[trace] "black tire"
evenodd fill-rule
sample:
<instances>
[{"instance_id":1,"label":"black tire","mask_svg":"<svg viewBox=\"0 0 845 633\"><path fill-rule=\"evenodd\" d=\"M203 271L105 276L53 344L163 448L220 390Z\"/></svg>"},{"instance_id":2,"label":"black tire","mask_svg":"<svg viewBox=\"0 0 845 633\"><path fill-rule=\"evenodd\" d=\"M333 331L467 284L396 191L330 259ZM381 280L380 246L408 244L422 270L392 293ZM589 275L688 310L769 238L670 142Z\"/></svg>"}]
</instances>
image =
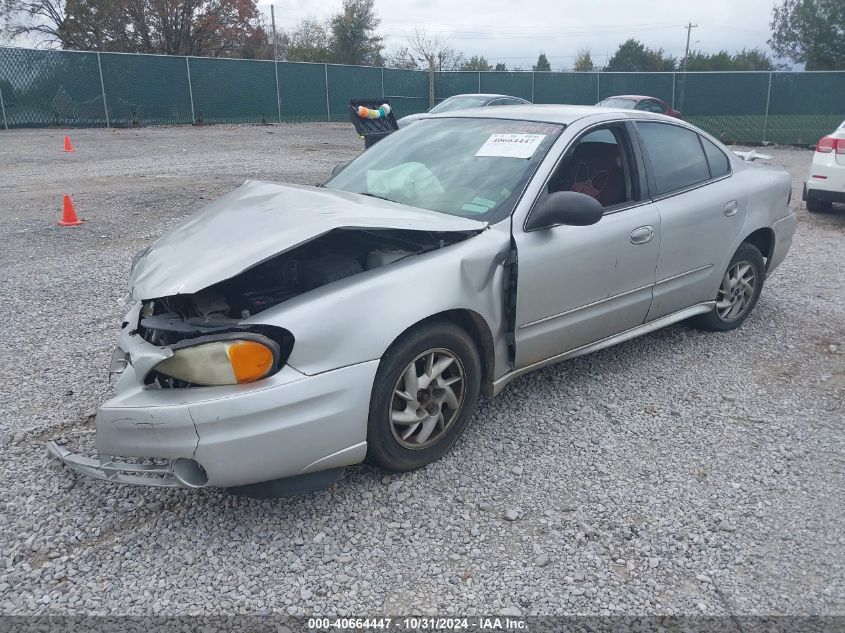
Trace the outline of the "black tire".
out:
<instances>
[{"instance_id":1,"label":"black tire","mask_svg":"<svg viewBox=\"0 0 845 633\"><path fill-rule=\"evenodd\" d=\"M756 247L748 243L743 243L738 249L731 260L724 275L728 275L737 266L742 263L749 263L753 269L755 281L750 299L738 314L728 319L721 313L728 308L719 308L718 304L724 296L723 285L721 285L716 297L717 305L711 312L694 317L689 321L693 326L699 329L707 331L729 331L741 326L755 307L761 293L765 277L765 265L762 254Z\"/></svg>"},{"instance_id":2,"label":"black tire","mask_svg":"<svg viewBox=\"0 0 845 633\"><path fill-rule=\"evenodd\" d=\"M806 200L806 206L808 211L812 213L816 213L830 211L832 207L832 202L828 201L821 200L808 196Z\"/></svg>"},{"instance_id":3,"label":"black tire","mask_svg":"<svg viewBox=\"0 0 845 633\"><path fill-rule=\"evenodd\" d=\"M422 325L406 333L394 342L383 357L376 375L371 397L367 436L368 448L366 461L393 472L403 472L419 468L437 460L449 450L464 431L476 408L480 390L481 374L481 361L475 343L465 330L448 321L434 321ZM399 415L402 407L413 408L426 400L425 390L418 391L413 402L407 402L395 395L399 383L404 388L408 370L413 360L415 367L427 368L428 352L439 350L441 361L453 355L452 364L441 375L448 380L462 374L463 378L448 386L454 395L460 390L459 406L454 411L441 399L438 403L433 396L427 403L443 413L443 428L437 417L436 428L427 441L415 448L408 447L414 442L414 436L408 437L404 444L399 436L415 427L417 439L423 433L422 424L402 426L394 423L392 415L394 411ZM437 387L442 386L443 378L430 381ZM428 413L420 410L420 416Z\"/></svg>"}]
</instances>

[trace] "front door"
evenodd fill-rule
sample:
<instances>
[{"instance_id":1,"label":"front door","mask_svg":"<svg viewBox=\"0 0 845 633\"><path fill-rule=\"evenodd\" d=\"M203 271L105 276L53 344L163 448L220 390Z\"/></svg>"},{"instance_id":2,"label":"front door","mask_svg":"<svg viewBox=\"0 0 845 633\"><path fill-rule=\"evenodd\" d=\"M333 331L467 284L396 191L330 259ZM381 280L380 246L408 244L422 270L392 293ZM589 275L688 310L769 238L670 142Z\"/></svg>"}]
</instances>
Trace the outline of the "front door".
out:
<instances>
[{"instance_id":1,"label":"front door","mask_svg":"<svg viewBox=\"0 0 845 633\"><path fill-rule=\"evenodd\" d=\"M555 191L568 190L577 191L597 198L605 208L605 214L597 224L585 227L561 226L527 232L521 227L512 228L518 256L518 273L515 330L515 367L521 368L643 324L650 307L661 236L660 215L655 205L647 198L634 148L630 141L628 128L623 122L592 127L569 146L538 200Z\"/></svg>"}]
</instances>

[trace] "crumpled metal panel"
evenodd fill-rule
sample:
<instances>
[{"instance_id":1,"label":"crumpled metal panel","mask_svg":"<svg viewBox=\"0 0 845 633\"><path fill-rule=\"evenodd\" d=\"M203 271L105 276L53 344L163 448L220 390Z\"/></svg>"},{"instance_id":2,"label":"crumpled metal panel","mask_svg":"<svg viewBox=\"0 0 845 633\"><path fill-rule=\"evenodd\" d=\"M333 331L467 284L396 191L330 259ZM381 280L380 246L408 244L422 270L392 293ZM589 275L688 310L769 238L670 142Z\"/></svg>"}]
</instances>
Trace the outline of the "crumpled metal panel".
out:
<instances>
[{"instance_id":1,"label":"crumpled metal panel","mask_svg":"<svg viewBox=\"0 0 845 633\"><path fill-rule=\"evenodd\" d=\"M509 222L500 222L481 233L456 244L349 277L301 295L272 307L245 320L243 324L267 324L282 327L291 332L296 340L288 363L299 371L311 375L353 364L381 358L385 351L404 331L428 317L449 310L466 310L482 317L493 339L496 376L509 369L504 331L504 264L511 247Z\"/></svg>"},{"instance_id":2,"label":"crumpled metal panel","mask_svg":"<svg viewBox=\"0 0 845 633\"><path fill-rule=\"evenodd\" d=\"M135 266L130 282L132 299L150 299L198 291L213 284L235 276L247 269L335 229L349 228L396 229L431 231L477 231L486 228L486 223L350 193L308 186L284 185L261 181L248 181L240 187L209 205L153 244Z\"/></svg>"}]
</instances>

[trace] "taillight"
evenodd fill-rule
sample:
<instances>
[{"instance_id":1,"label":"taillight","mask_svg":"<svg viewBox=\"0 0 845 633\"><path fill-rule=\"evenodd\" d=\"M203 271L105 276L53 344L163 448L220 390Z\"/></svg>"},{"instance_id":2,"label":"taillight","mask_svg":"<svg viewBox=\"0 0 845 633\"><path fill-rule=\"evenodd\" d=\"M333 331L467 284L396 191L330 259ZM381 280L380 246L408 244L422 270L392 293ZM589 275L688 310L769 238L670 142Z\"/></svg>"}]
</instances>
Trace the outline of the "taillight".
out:
<instances>
[{"instance_id":1,"label":"taillight","mask_svg":"<svg viewBox=\"0 0 845 633\"><path fill-rule=\"evenodd\" d=\"M821 153L830 153L835 151L836 154L845 154L845 139L840 139L828 136L820 139L817 145L816 152Z\"/></svg>"}]
</instances>

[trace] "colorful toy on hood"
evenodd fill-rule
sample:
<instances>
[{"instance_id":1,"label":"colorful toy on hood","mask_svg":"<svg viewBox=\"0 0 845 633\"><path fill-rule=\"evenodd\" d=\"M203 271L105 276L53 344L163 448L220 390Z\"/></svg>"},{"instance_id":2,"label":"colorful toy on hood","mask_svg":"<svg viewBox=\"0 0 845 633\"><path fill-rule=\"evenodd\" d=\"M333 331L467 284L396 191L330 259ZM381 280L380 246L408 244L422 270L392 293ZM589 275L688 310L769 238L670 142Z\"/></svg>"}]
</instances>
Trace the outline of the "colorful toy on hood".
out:
<instances>
[{"instance_id":1,"label":"colorful toy on hood","mask_svg":"<svg viewBox=\"0 0 845 633\"><path fill-rule=\"evenodd\" d=\"M358 106L356 113L358 117L363 118L375 119L387 117L391 111L390 105L385 103L381 105L378 109L368 108L364 106Z\"/></svg>"}]
</instances>

